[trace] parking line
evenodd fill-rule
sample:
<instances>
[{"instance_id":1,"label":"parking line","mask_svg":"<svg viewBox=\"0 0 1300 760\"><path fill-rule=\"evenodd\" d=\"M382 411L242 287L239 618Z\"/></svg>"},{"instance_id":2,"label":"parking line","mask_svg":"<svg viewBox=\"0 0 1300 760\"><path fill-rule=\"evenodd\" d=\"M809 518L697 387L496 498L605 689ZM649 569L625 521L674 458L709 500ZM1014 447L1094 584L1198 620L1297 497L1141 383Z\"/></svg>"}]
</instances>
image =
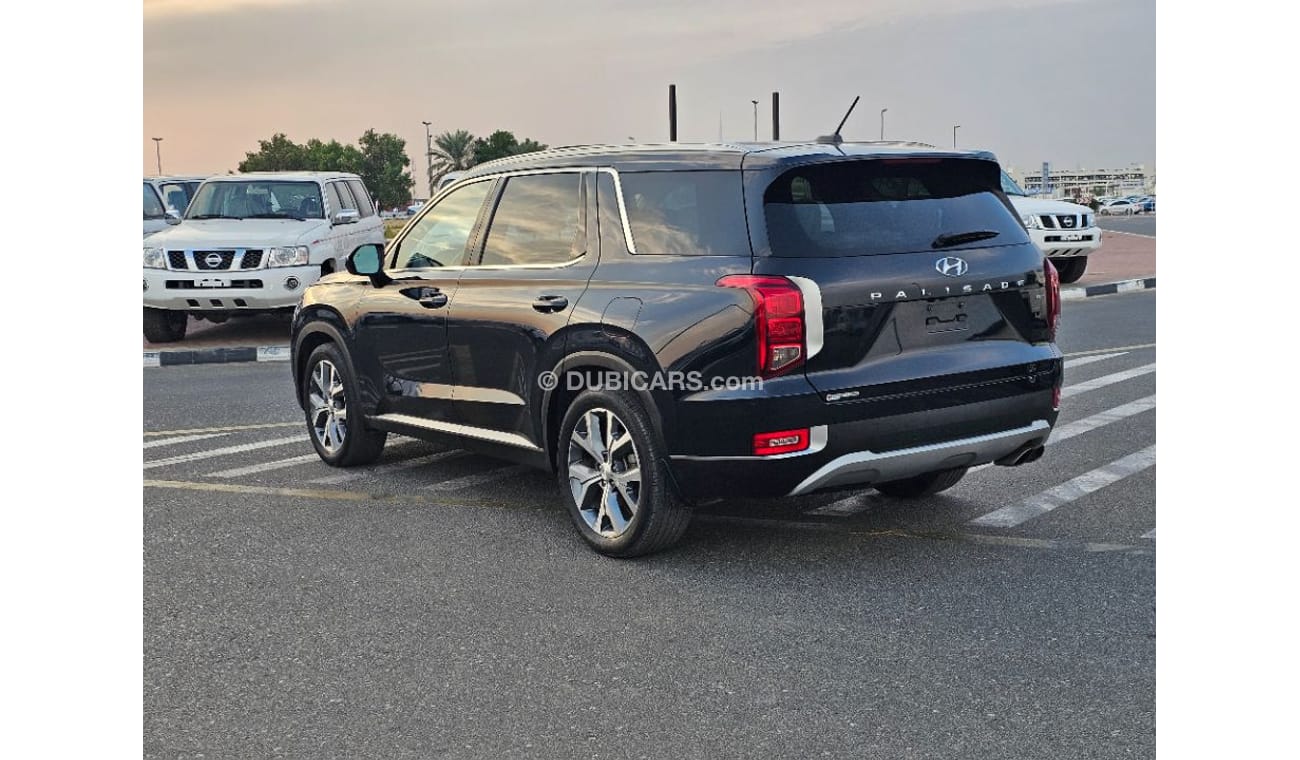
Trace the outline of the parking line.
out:
<instances>
[{"instance_id":1,"label":"parking line","mask_svg":"<svg viewBox=\"0 0 1300 760\"><path fill-rule=\"evenodd\" d=\"M1064 362L1064 367L1068 369L1125 355L1129 352L1121 351L1123 352L1095 354L1073 358L1067 358Z\"/></svg>"},{"instance_id":2,"label":"parking line","mask_svg":"<svg viewBox=\"0 0 1300 760\"><path fill-rule=\"evenodd\" d=\"M143 443L143 449L145 449L206 439L227 435L228 433L218 432L193 435L189 435L152 440Z\"/></svg>"},{"instance_id":3,"label":"parking line","mask_svg":"<svg viewBox=\"0 0 1300 760\"><path fill-rule=\"evenodd\" d=\"M859 493L835 501L813 510L802 513L807 516L851 517L869 509L880 499L876 494Z\"/></svg>"},{"instance_id":4,"label":"parking line","mask_svg":"<svg viewBox=\"0 0 1300 760\"><path fill-rule=\"evenodd\" d=\"M308 443L305 435L300 434L290 437L267 440L190 453L157 460L145 461L142 468L147 469L201 460L220 456L297 443L304 444Z\"/></svg>"},{"instance_id":5,"label":"parking line","mask_svg":"<svg viewBox=\"0 0 1300 760\"><path fill-rule=\"evenodd\" d=\"M1052 432L1048 440L1049 444L1058 443L1081 434L1152 409L1156 408L1156 394L1151 395L1075 421L1059 427Z\"/></svg>"},{"instance_id":6,"label":"parking line","mask_svg":"<svg viewBox=\"0 0 1300 760\"><path fill-rule=\"evenodd\" d=\"M1141 538L1145 539L1156 540L1156 529L1154 528L1141 536Z\"/></svg>"},{"instance_id":7,"label":"parking line","mask_svg":"<svg viewBox=\"0 0 1300 760\"><path fill-rule=\"evenodd\" d=\"M1149 343L1147 344L1140 344L1118 347L1113 347L1074 352L1063 354L1068 357L1084 356L1103 353L1122 351L1131 351L1143 349L1155 348L1157 343Z\"/></svg>"},{"instance_id":8,"label":"parking line","mask_svg":"<svg viewBox=\"0 0 1300 760\"><path fill-rule=\"evenodd\" d=\"M232 478L274 470L314 461L320 461L319 454L313 453L237 468L211 473L205 477L226 478Z\"/></svg>"},{"instance_id":9,"label":"parking line","mask_svg":"<svg viewBox=\"0 0 1300 760\"><path fill-rule=\"evenodd\" d=\"M446 491L459 490L491 482L507 476L533 469L525 465L513 465L495 469L480 473L442 481L424 487L424 490L441 492Z\"/></svg>"},{"instance_id":10,"label":"parking line","mask_svg":"<svg viewBox=\"0 0 1300 760\"><path fill-rule=\"evenodd\" d=\"M300 427L306 425L303 421L292 422L270 423L205 428L157 431L146 431L142 434L147 437L173 435L224 432L233 432L271 428L290 427Z\"/></svg>"},{"instance_id":11,"label":"parking line","mask_svg":"<svg viewBox=\"0 0 1300 760\"><path fill-rule=\"evenodd\" d=\"M985 527L1010 528L1021 524L1155 465L1156 461L1156 445L1146 448L1076 477L1066 482L1035 495L1017 504L1004 507L971 520L968 524Z\"/></svg>"},{"instance_id":12,"label":"parking line","mask_svg":"<svg viewBox=\"0 0 1300 760\"><path fill-rule=\"evenodd\" d=\"M353 470L308 481L313 484L326 485L337 485L364 477L379 476L436 462L459 457L465 456L469 453L461 450L450 450L388 463L370 468Z\"/></svg>"},{"instance_id":13,"label":"parking line","mask_svg":"<svg viewBox=\"0 0 1300 760\"><path fill-rule=\"evenodd\" d=\"M1061 393L1061 398L1066 398L1145 375L1156 372L1156 364L1152 363L1143 366L1114 373L1063 387Z\"/></svg>"}]
</instances>

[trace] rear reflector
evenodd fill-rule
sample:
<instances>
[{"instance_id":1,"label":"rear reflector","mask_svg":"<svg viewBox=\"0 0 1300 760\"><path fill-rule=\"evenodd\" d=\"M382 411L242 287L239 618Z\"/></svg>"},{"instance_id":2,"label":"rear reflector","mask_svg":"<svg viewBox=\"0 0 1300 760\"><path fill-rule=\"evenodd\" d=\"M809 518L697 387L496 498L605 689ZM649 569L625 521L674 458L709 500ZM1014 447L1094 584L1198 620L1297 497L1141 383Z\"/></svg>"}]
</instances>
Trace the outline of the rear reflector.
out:
<instances>
[{"instance_id":1,"label":"rear reflector","mask_svg":"<svg viewBox=\"0 0 1300 760\"><path fill-rule=\"evenodd\" d=\"M789 430L757 434L753 438L753 454L757 456L766 456L801 451L809 448L810 432L808 428Z\"/></svg>"},{"instance_id":2,"label":"rear reflector","mask_svg":"<svg viewBox=\"0 0 1300 760\"><path fill-rule=\"evenodd\" d=\"M1057 385L1053 387L1052 404L1053 409L1059 411L1061 398L1061 385Z\"/></svg>"}]
</instances>

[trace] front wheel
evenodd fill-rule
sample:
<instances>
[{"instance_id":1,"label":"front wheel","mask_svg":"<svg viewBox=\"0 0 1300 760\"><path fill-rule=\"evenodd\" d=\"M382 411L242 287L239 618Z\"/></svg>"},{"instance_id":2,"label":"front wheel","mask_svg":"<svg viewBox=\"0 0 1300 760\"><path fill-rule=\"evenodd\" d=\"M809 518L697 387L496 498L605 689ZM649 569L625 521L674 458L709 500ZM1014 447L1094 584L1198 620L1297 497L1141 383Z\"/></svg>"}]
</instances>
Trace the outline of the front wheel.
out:
<instances>
[{"instance_id":1,"label":"front wheel","mask_svg":"<svg viewBox=\"0 0 1300 760\"><path fill-rule=\"evenodd\" d=\"M889 496L901 498L915 498L933 495L956 485L964 476L969 468L962 467L926 473L909 478L878 483L873 486L876 490Z\"/></svg>"},{"instance_id":2,"label":"front wheel","mask_svg":"<svg viewBox=\"0 0 1300 760\"><path fill-rule=\"evenodd\" d=\"M143 331L145 339L151 343L163 343L174 342L182 340L186 333L188 317L187 312L144 307L143 314Z\"/></svg>"},{"instance_id":3,"label":"front wheel","mask_svg":"<svg viewBox=\"0 0 1300 760\"><path fill-rule=\"evenodd\" d=\"M639 400L630 392L585 391L573 401L561 426L556 455L559 484L571 517L581 536L594 550L612 557L630 557L647 554L668 547L681 537L691 518L691 506L677 498L671 487L663 449Z\"/></svg>"},{"instance_id":4,"label":"front wheel","mask_svg":"<svg viewBox=\"0 0 1300 760\"><path fill-rule=\"evenodd\" d=\"M1052 263L1057 267L1059 279L1062 284L1067 284L1076 282L1084 275L1087 265L1087 256L1082 256L1065 259L1053 259Z\"/></svg>"},{"instance_id":5,"label":"front wheel","mask_svg":"<svg viewBox=\"0 0 1300 760\"><path fill-rule=\"evenodd\" d=\"M309 356L300 391L312 444L320 457L326 464L337 467L348 467L368 464L378 459L385 445L387 432L366 429L358 403L359 395L352 369L335 344L327 343L317 347Z\"/></svg>"}]
</instances>

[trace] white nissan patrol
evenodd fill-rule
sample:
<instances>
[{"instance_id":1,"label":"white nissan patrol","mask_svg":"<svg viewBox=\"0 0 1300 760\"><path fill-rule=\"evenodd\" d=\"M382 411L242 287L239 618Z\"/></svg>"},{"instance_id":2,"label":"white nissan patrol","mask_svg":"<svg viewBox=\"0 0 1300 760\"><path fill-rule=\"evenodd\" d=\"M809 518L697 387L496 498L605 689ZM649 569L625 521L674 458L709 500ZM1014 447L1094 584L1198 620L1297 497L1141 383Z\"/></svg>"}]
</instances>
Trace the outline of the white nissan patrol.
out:
<instances>
[{"instance_id":1,"label":"white nissan patrol","mask_svg":"<svg viewBox=\"0 0 1300 760\"><path fill-rule=\"evenodd\" d=\"M327 273L342 270L345 257L359 245L384 243L383 225L367 190L358 175L329 172L227 174L203 181L180 222L143 240L144 284L144 335L149 342L172 342L184 338L188 316L220 323L236 315L293 310L305 288Z\"/></svg>"},{"instance_id":2,"label":"white nissan patrol","mask_svg":"<svg viewBox=\"0 0 1300 760\"><path fill-rule=\"evenodd\" d=\"M1101 228L1096 225L1095 216L1091 208L1063 201L1029 197L1007 174L1002 172L1002 187L1018 213L1032 240L1056 268L1062 283L1071 283L1081 279L1086 269L1088 256L1101 245Z\"/></svg>"}]
</instances>

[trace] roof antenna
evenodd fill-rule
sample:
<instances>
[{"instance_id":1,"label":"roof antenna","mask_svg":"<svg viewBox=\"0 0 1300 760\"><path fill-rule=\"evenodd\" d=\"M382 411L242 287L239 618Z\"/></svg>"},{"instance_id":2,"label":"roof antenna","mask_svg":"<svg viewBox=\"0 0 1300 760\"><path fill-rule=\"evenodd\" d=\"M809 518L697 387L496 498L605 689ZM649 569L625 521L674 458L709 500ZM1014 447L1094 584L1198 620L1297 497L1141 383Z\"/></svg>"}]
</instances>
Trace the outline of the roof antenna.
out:
<instances>
[{"instance_id":1,"label":"roof antenna","mask_svg":"<svg viewBox=\"0 0 1300 760\"><path fill-rule=\"evenodd\" d=\"M854 100L833 134L820 136L814 141L817 143L838 145L843 142L840 132L855 107L860 99L860 96L855 96Z\"/></svg>"}]
</instances>

